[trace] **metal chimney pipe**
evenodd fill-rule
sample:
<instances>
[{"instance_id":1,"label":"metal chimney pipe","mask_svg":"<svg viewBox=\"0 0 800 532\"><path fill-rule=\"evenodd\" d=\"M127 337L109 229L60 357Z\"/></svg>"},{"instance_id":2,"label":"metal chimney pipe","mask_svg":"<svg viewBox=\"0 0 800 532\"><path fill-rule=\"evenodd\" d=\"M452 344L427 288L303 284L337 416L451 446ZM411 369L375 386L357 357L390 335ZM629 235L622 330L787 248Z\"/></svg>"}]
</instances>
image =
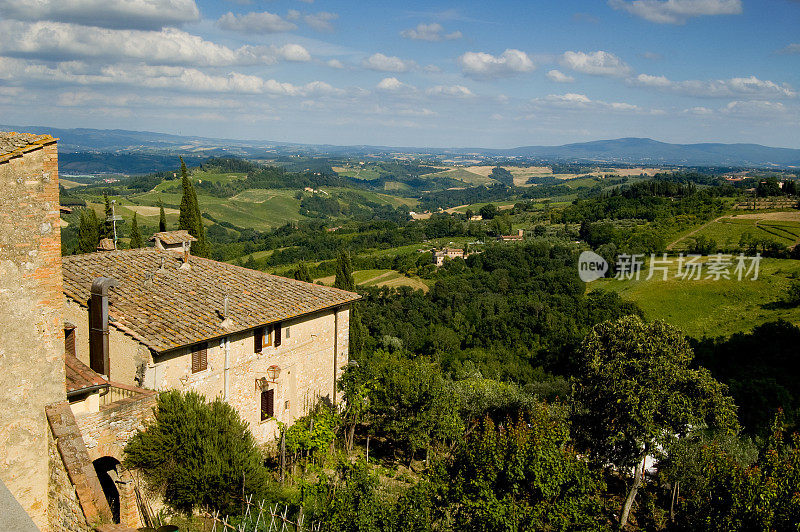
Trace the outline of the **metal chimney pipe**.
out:
<instances>
[{"instance_id":1,"label":"metal chimney pipe","mask_svg":"<svg viewBox=\"0 0 800 532\"><path fill-rule=\"evenodd\" d=\"M108 290L119 285L115 279L103 277L99 277L92 282L89 312L90 346L90 368L110 380L109 338L108 333Z\"/></svg>"}]
</instances>

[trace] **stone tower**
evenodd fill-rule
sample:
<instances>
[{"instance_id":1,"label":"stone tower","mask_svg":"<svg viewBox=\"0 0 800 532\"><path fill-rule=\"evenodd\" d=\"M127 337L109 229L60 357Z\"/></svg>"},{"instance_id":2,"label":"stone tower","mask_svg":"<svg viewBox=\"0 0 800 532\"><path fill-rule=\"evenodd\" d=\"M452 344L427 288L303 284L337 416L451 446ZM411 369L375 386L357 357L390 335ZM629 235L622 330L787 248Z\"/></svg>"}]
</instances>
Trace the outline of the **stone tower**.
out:
<instances>
[{"instance_id":1,"label":"stone tower","mask_svg":"<svg viewBox=\"0 0 800 532\"><path fill-rule=\"evenodd\" d=\"M44 406L65 400L65 385L61 253L57 147L57 140L50 136L0 132L0 310L0 432L0 478L40 529L48 530L49 441L51 437Z\"/></svg>"}]
</instances>

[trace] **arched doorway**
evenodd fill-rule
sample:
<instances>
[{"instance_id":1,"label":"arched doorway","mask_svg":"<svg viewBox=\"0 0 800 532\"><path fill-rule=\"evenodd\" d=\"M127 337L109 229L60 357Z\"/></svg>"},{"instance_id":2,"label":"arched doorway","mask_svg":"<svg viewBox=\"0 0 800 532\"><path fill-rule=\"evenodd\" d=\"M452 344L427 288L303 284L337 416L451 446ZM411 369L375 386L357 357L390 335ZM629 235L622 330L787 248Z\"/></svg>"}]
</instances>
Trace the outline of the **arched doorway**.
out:
<instances>
[{"instance_id":1,"label":"arched doorway","mask_svg":"<svg viewBox=\"0 0 800 532\"><path fill-rule=\"evenodd\" d=\"M109 456L105 456L94 460L93 464L102 489L110 507L114 523L120 523L120 495L116 483L119 478L118 466L121 464L117 459Z\"/></svg>"}]
</instances>

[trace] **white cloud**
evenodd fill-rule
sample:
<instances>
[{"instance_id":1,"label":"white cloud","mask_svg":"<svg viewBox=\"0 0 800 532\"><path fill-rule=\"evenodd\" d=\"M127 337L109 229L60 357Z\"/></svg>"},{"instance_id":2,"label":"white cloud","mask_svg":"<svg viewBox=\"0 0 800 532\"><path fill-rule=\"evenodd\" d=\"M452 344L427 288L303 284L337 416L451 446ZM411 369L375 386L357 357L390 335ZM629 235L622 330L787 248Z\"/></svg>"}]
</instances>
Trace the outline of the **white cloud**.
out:
<instances>
[{"instance_id":1,"label":"white cloud","mask_svg":"<svg viewBox=\"0 0 800 532\"><path fill-rule=\"evenodd\" d=\"M335 59L331 59L326 62L326 65L332 68L341 69L345 68L345 65L339 60Z\"/></svg>"},{"instance_id":2,"label":"white cloud","mask_svg":"<svg viewBox=\"0 0 800 532\"><path fill-rule=\"evenodd\" d=\"M688 114L692 114L700 116L706 116L711 115L715 112L711 109L706 107L700 106L696 106L691 108L683 110L682 112Z\"/></svg>"},{"instance_id":3,"label":"white cloud","mask_svg":"<svg viewBox=\"0 0 800 532\"><path fill-rule=\"evenodd\" d=\"M388 77L383 79L377 84L377 88L384 91L394 92L407 91L414 91L417 89L410 85L401 82L395 77Z\"/></svg>"},{"instance_id":4,"label":"white cloud","mask_svg":"<svg viewBox=\"0 0 800 532\"><path fill-rule=\"evenodd\" d=\"M689 19L701 16L726 15L742 14L742 0L635 0L630 2L622 0L609 0L609 5L616 10L623 10L633 15L655 23L683 24Z\"/></svg>"},{"instance_id":5,"label":"white cloud","mask_svg":"<svg viewBox=\"0 0 800 532\"><path fill-rule=\"evenodd\" d=\"M484 79L506 77L520 73L532 71L537 67L526 53L516 49L507 49L501 54L497 56L482 52L467 52L458 58L458 62L465 74L472 77Z\"/></svg>"},{"instance_id":6,"label":"white cloud","mask_svg":"<svg viewBox=\"0 0 800 532\"><path fill-rule=\"evenodd\" d=\"M661 110L655 109L647 110L637 105L624 102L607 102L599 100L593 100L584 94L578 93L566 93L564 94L552 94L542 98L536 98L530 101L537 108L556 108L574 110L589 110L622 113L649 114L660 115L665 113Z\"/></svg>"},{"instance_id":7,"label":"white cloud","mask_svg":"<svg viewBox=\"0 0 800 532\"><path fill-rule=\"evenodd\" d=\"M783 48L784 49L779 50L779 53L788 54L800 54L800 43L792 43Z\"/></svg>"},{"instance_id":8,"label":"white cloud","mask_svg":"<svg viewBox=\"0 0 800 532\"><path fill-rule=\"evenodd\" d=\"M311 59L309 52L299 44L287 44L280 47L272 46L243 46L235 50L203 39L175 28L165 28L160 31L118 30L53 22L30 23L11 21L0 21L0 53L31 56L48 59L60 59L67 57L74 59L100 59L145 61L150 64L206 66L254 65L274 64L281 59L291 61L307 61Z\"/></svg>"},{"instance_id":9,"label":"white cloud","mask_svg":"<svg viewBox=\"0 0 800 532\"><path fill-rule=\"evenodd\" d=\"M691 96L706 97L740 97L745 96L755 99L786 98L793 98L797 96L797 92L788 84L759 79L754 76L732 78L724 80L710 80L706 81L698 80L673 81L664 76L656 76L645 74L640 74L628 81L632 84Z\"/></svg>"},{"instance_id":10,"label":"white cloud","mask_svg":"<svg viewBox=\"0 0 800 532\"><path fill-rule=\"evenodd\" d=\"M554 69L547 72L547 77L551 80L555 82L562 83L570 83L575 81L575 78L567 75L558 70Z\"/></svg>"},{"instance_id":11,"label":"white cloud","mask_svg":"<svg viewBox=\"0 0 800 532\"><path fill-rule=\"evenodd\" d=\"M328 12L317 12L319 13L305 15L303 19L309 26L319 31L332 32L334 28L331 22L339 18L339 14Z\"/></svg>"},{"instance_id":12,"label":"white cloud","mask_svg":"<svg viewBox=\"0 0 800 532\"><path fill-rule=\"evenodd\" d=\"M628 75L632 69L616 55L605 51L600 50L588 53L582 52L568 51L563 54L561 58L562 64L573 70L591 75L612 76L618 77Z\"/></svg>"},{"instance_id":13,"label":"white cloud","mask_svg":"<svg viewBox=\"0 0 800 532\"><path fill-rule=\"evenodd\" d=\"M421 23L416 26L418 27L401 31L400 35L405 38L415 40L420 40L434 42L445 40L453 40L462 38L462 34L459 30L445 35L443 25L436 23L427 24Z\"/></svg>"},{"instance_id":14,"label":"white cloud","mask_svg":"<svg viewBox=\"0 0 800 532\"><path fill-rule=\"evenodd\" d=\"M387 56L381 53L376 53L361 62L363 67L373 70L391 72L405 72L416 68L416 63L412 60L404 60L395 56Z\"/></svg>"},{"instance_id":15,"label":"white cloud","mask_svg":"<svg viewBox=\"0 0 800 532\"><path fill-rule=\"evenodd\" d=\"M336 88L325 82L313 81L300 86L271 79L266 80L258 76L234 72L223 75L208 74L197 69L174 66L158 66L121 64L103 67L98 70L92 70L89 65L78 61L61 62L51 66L44 64L34 64L18 59L0 57L0 79L19 81L42 81L83 85L123 85L137 88L176 89L194 92L249 94L267 94L287 96L346 96L346 91Z\"/></svg>"},{"instance_id":16,"label":"white cloud","mask_svg":"<svg viewBox=\"0 0 800 532\"><path fill-rule=\"evenodd\" d=\"M448 86L442 85L438 85L427 89L426 93L430 95L439 96L445 96L461 98L466 98L473 97L474 93L467 87L460 85L452 85Z\"/></svg>"},{"instance_id":17,"label":"white cloud","mask_svg":"<svg viewBox=\"0 0 800 532\"><path fill-rule=\"evenodd\" d=\"M220 17L217 21L217 26L223 29L248 34L273 33L287 32L296 29L296 25L275 14L267 12L251 12L246 14L240 15L229 12Z\"/></svg>"},{"instance_id":18,"label":"white cloud","mask_svg":"<svg viewBox=\"0 0 800 532\"><path fill-rule=\"evenodd\" d=\"M200 17L199 9L193 0L20 0L0 0L0 12L3 18L28 21L39 21L44 20L73 23L119 29L123 28L136 29L159 29L166 26L198 21Z\"/></svg>"},{"instance_id":19,"label":"white cloud","mask_svg":"<svg viewBox=\"0 0 800 532\"><path fill-rule=\"evenodd\" d=\"M748 115L755 115L760 116L766 113L772 114L785 112L786 108L784 104L780 102L760 101L730 101L722 111L727 114Z\"/></svg>"}]
</instances>

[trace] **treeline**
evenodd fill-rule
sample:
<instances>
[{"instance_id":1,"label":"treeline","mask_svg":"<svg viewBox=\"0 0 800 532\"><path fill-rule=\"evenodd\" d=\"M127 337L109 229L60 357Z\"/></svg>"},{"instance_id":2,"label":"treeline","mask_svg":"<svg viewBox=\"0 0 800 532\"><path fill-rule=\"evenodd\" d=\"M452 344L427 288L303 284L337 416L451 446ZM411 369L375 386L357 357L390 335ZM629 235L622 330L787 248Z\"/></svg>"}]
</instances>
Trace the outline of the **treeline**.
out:
<instances>
[{"instance_id":1,"label":"treeline","mask_svg":"<svg viewBox=\"0 0 800 532\"><path fill-rule=\"evenodd\" d=\"M577 254L576 249L541 241L517 246L489 246L483 253L451 261L440 269L437 281L427 294L420 291L377 289L364 291L363 322L370 334L366 345L372 348L400 345L406 350L438 359L446 371L458 372L469 362L487 377L530 384L542 376L542 369L566 375L573 362L570 355L588 329L598 322L623 315L640 312L634 305L623 302L615 293L594 292L588 296L575 268Z\"/></svg>"}]
</instances>

